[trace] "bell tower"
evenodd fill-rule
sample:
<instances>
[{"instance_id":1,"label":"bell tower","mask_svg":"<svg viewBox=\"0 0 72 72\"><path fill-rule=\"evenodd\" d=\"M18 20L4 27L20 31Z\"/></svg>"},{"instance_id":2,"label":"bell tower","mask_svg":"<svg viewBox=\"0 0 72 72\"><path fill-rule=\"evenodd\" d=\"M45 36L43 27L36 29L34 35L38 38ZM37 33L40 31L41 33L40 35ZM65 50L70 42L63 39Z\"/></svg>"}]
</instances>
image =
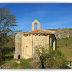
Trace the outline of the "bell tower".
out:
<instances>
[{"instance_id":1,"label":"bell tower","mask_svg":"<svg viewBox=\"0 0 72 72\"><path fill-rule=\"evenodd\" d=\"M38 29L40 29L40 22L38 20L34 20L36 21L32 22L32 31L36 30L35 29L35 23L39 24L38 25Z\"/></svg>"}]
</instances>

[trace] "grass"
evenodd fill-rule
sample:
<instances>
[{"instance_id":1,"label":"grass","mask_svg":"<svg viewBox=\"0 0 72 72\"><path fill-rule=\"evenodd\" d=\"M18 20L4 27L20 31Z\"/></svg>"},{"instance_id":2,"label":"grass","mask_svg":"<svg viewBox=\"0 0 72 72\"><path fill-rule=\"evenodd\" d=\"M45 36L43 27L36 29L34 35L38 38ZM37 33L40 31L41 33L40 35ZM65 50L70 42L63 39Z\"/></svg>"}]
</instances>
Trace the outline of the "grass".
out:
<instances>
[{"instance_id":1,"label":"grass","mask_svg":"<svg viewBox=\"0 0 72 72\"><path fill-rule=\"evenodd\" d=\"M14 62L13 62L11 66L12 69L16 69L18 67L18 63Z\"/></svg>"},{"instance_id":2,"label":"grass","mask_svg":"<svg viewBox=\"0 0 72 72\"><path fill-rule=\"evenodd\" d=\"M20 68L27 69L31 69L31 66L30 68L29 63L33 60L31 59L20 59Z\"/></svg>"},{"instance_id":3,"label":"grass","mask_svg":"<svg viewBox=\"0 0 72 72\"><path fill-rule=\"evenodd\" d=\"M28 64L32 61L31 57L30 59L22 59L16 60L12 60L11 68L14 69L31 69L30 65ZM20 61L20 64L19 64L14 61Z\"/></svg>"},{"instance_id":4,"label":"grass","mask_svg":"<svg viewBox=\"0 0 72 72\"><path fill-rule=\"evenodd\" d=\"M20 60L12 59L14 60L10 60L3 64L2 67L0 67L1 68L3 68L3 69L7 67L9 69L32 69L31 65L30 67L30 61L31 63L32 59L18 59ZM15 61L20 61L20 64L19 64Z\"/></svg>"},{"instance_id":5,"label":"grass","mask_svg":"<svg viewBox=\"0 0 72 72\"><path fill-rule=\"evenodd\" d=\"M31 67L29 66L29 64L32 61L32 59L19 59L19 60L14 60L13 57L14 56L14 52L12 52L4 56L6 56L5 63L10 62L10 60L12 60L11 62L12 62L11 67L12 69L31 69ZM20 64L16 63L15 61L20 61ZM13 60L12 59L13 59Z\"/></svg>"},{"instance_id":6,"label":"grass","mask_svg":"<svg viewBox=\"0 0 72 72\"><path fill-rule=\"evenodd\" d=\"M67 57L72 57L72 37L68 38L57 39L57 49L61 50L62 53Z\"/></svg>"}]
</instances>

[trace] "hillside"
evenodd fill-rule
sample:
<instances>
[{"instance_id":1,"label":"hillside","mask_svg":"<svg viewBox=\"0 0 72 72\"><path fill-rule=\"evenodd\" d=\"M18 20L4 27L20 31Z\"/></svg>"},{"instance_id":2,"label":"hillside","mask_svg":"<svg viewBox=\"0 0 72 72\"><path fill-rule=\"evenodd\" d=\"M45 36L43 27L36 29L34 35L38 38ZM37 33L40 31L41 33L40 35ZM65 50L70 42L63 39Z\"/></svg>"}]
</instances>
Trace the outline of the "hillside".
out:
<instances>
[{"instance_id":1,"label":"hillside","mask_svg":"<svg viewBox=\"0 0 72 72\"><path fill-rule=\"evenodd\" d=\"M4 64L0 66L0 69L31 69L31 67L29 63L33 60L31 59L26 59L28 60L23 59L15 60L16 59L12 59L10 60Z\"/></svg>"},{"instance_id":2,"label":"hillside","mask_svg":"<svg viewBox=\"0 0 72 72\"><path fill-rule=\"evenodd\" d=\"M66 56L68 61L71 60L72 62L72 37L68 38L64 38L60 39L58 37L57 42L57 49L61 50L62 53Z\"/></svg>"},{"instance_id":3,"label":"hillside","mask_svg":"<svg viewBox=\"0 0 72 72\"><path fill-rule=\"evenodd\" d=\"M48 30L56 31L56 32L55 35L56 33L56 38L64 38L68 37L68 38L72 36L72 28L68 28L66 29L50 29Z\"/></svg>"}]
</instances>

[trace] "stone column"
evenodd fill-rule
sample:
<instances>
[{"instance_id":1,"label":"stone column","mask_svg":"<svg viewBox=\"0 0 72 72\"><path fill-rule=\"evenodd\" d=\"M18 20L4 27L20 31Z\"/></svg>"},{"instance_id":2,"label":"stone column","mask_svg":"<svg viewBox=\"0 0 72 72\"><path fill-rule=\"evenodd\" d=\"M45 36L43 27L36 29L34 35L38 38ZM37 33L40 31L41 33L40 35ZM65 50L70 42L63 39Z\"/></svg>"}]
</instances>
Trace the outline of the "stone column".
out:
<instances>
[{"instance_id":1,"label":"stone column","mask_svg":"<svg viewBox=\"0 0 72 72\"><path fill-rule=\"evenodd\" d=\"M40 23L38 21L38 29L40 29Z\"/></svg>"},{"instance_id":2,"label":"stone column","mask_svg":"<svg viewBox=\"0 0 72 72\"><path fill-rule=\"evenodd\" d=\"M53 50L55 50L55 44L56 46L55 41L54 39L53 46Z\"/></svg>"},{"instance_id":3,"label":"stone column","mask_svg":"<svg viewBox=\"0 0 72 72\"><path fill-rule=\"evenodd\" d=\"M34 23L32 21L32 31L34 31Z\"/></svg>"},{"instance_id":4,"label":"stone column","mask_svg":"<svg viewBox=\"0 0 72 72\"><path fill-rule=\"evenodd\" d=\"M50 36L50 46L52 46L52 38Z\"/></svg>"}]
</instances>

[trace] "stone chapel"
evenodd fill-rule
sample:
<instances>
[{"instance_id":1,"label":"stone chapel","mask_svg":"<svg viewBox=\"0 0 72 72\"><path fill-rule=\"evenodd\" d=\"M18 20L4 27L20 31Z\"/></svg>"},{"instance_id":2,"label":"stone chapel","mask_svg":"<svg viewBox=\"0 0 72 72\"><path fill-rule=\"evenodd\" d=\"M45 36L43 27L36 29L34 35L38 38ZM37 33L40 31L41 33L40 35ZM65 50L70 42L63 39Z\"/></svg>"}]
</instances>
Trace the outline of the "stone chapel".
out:
<instances>
[{"instance_id":1,"label":"stone chapel","mask_svg":"<svg viewBox=\"0 0 72 72\"><path fill-rule=\"evenodd\" d=\"M56 51L56 42L55 31L46 30L40 29L41 26L39 21L35 20L36 21L32 22L32 31L27 32L23 33L21 33L21 32L16 34L15 39L15 50L14 59L23 59L21 58L27 59L32 57L34 53L34 50L35 46L40 45L45 46L43 45L47 45L49 49L49 46L52 46L54 51L55 49ZM36 31L34 26L35 25L36 22L38 26L38 28Z\"/></svg>"}]
</instances>

